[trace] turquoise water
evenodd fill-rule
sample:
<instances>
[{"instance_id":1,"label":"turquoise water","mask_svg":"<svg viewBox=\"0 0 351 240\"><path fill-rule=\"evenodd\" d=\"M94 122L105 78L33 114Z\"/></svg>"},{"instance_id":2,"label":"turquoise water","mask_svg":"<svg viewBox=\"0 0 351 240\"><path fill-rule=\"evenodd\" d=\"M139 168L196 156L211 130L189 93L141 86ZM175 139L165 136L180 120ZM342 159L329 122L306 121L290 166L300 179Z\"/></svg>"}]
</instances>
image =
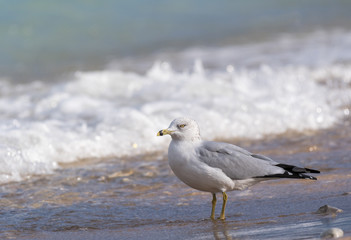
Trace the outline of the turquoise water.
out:
<instances>
[{"instance_id":1,"label":"turquoise water","mask_svg":"<svg viewBox=\"0 0 351 240\"><path fill-rule=\"evenodd\" d=\"M92 70L100 69L113 60L133 56L147 55L172 49L178 50L193 46L230 44L259 41L284 33L304 33L317 29L350 27L351 17L349 13L351 8L351 2L339 0L334 1L322 0L297 1L285 0L279 1L275 0L225 1L162 1L158 0L146 1L114 1L110 0L102 1L93 0L85 1L50 1L44 0L16 1L0 1L0 44L1 48L0 61L0 76L27 82L38 78L45 81L52 81L63 74L78 70ZM131 66L138 71L138 64ZM153 63L146 61L148 67Z\"/></svg>"},{"instance_id":2,"label":"turquoise water","mask_svg":"<svg viewBox=\"0 0 351 240\"><path fill-rule=\"evenodd\" d=\"M350 179L351 43L351 2L320 0L185 1L43 1L0 1L0 216L0 238L37 239L140 239L140 235L147 239L231 239L303 239L318 238L321 232L331 227L340 227L350 237ZM275 181L262 183L247 191L230 193L225 222L208 220L211 196L189 188L181 183L171 172L165 156L170 138L157 138L156 133L178 116L191 116L199 122L203 139L232 141L254 152L269 156L283 163L305 166L322 170L317 181ZM325 203L345 210L336 216L316 215L315 211Z\"/></svg>"}]
</instances>

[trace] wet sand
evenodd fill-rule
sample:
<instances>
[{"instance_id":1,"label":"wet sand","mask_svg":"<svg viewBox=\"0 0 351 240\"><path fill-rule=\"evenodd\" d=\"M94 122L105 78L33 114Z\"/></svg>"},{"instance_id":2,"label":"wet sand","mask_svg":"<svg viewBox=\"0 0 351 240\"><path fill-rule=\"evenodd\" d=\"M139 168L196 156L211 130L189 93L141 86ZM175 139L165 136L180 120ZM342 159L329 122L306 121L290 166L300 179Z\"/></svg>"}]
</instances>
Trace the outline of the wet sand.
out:
<instances>
[{"instance_id":1,"label":"wet sand","mask_svg":"<svg viewBox=\"0 0 351 240\"><path fill-rule=\"evenodd\" d=\"M351 236L351 137L350 122L346 120L333 128L316 132L288 133L277 136L269 136L262 140L233 140L233 142L254 152L265 154L279 161L318 169L322 171L317 181L305 180L290 180L286 179L262 182L245 191L237 191L228 193L229 198L226 211L227 219L223 221L209 219L212 195L191 189L179 181L170 170L164 153L153 153L148 155L122 159L104 159L84 160L71 166L65 166L51 175L32 177L26 181L1 185L0 212L0 238L5 239L181 239L317 239L324 230L334 227L342 228L346 236ZM343 212L333 215L315 214L319 207L327 204L342 209ZM221 202L218 194L217 215L219 215Z\"/></svg>"}]
</instances>

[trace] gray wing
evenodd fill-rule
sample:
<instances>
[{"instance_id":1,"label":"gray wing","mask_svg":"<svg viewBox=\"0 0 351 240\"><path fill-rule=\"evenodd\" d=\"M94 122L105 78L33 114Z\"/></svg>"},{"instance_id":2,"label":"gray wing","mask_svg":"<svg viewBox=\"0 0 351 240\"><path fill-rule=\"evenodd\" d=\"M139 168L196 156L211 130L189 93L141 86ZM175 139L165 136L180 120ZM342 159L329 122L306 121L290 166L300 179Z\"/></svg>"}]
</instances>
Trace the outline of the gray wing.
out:
<instances>
[{"instance_id":1,"label":"gray wing","mask_svg":"<svg viewBox=\"0 0 351 240\"><path fill-rule=\"evenodd\" d=\"M253 154L246 150L234 145L228 143L205 141L196 149L197 153L200 160L201 161L209 165L209 166L221 169L228 177L235 180L259 177L263 177L271 175L284 174L285 170L280 167L276 166L278 163L267 157L262 155Z\"/></svg>"}]
</instances>

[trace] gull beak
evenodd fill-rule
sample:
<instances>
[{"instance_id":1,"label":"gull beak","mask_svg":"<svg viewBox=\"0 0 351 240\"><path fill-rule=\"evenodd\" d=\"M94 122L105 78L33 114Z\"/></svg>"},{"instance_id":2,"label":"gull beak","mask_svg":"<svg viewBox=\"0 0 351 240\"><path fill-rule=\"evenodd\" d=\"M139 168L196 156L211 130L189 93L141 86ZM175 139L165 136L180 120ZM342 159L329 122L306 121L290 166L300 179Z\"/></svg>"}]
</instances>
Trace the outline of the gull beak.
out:
<instances>
[{"instance_id":1,"label":"gull beak","mask_svg":"<svg viewBox=\"0 0 351 240\"><path fill-rule=\"evenodd\" d=\"M171 131L167 129L162 129L164 130L160 130L157 134L157 136L161 136L169 134L169 135L174 131Z\"/></svg>"}]
</instances>

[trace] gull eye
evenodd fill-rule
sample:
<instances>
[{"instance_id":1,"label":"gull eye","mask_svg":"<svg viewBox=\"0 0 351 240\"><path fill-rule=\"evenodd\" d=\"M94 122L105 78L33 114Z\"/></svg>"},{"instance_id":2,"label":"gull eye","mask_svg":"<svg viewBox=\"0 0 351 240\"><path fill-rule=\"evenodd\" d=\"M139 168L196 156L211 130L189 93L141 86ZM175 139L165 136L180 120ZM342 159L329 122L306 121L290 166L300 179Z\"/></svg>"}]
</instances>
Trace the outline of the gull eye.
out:
<instances>
[{"instance_id":1,"label":"gull eye","mask_svg":"<svg viewBox=\"0 0 351 240\"><path fill-rule=\"evenodd\" d=\"M185 124L181 124L177 126L180 128L183 128L187 125Z\"/></svg>"}]
</instances>

